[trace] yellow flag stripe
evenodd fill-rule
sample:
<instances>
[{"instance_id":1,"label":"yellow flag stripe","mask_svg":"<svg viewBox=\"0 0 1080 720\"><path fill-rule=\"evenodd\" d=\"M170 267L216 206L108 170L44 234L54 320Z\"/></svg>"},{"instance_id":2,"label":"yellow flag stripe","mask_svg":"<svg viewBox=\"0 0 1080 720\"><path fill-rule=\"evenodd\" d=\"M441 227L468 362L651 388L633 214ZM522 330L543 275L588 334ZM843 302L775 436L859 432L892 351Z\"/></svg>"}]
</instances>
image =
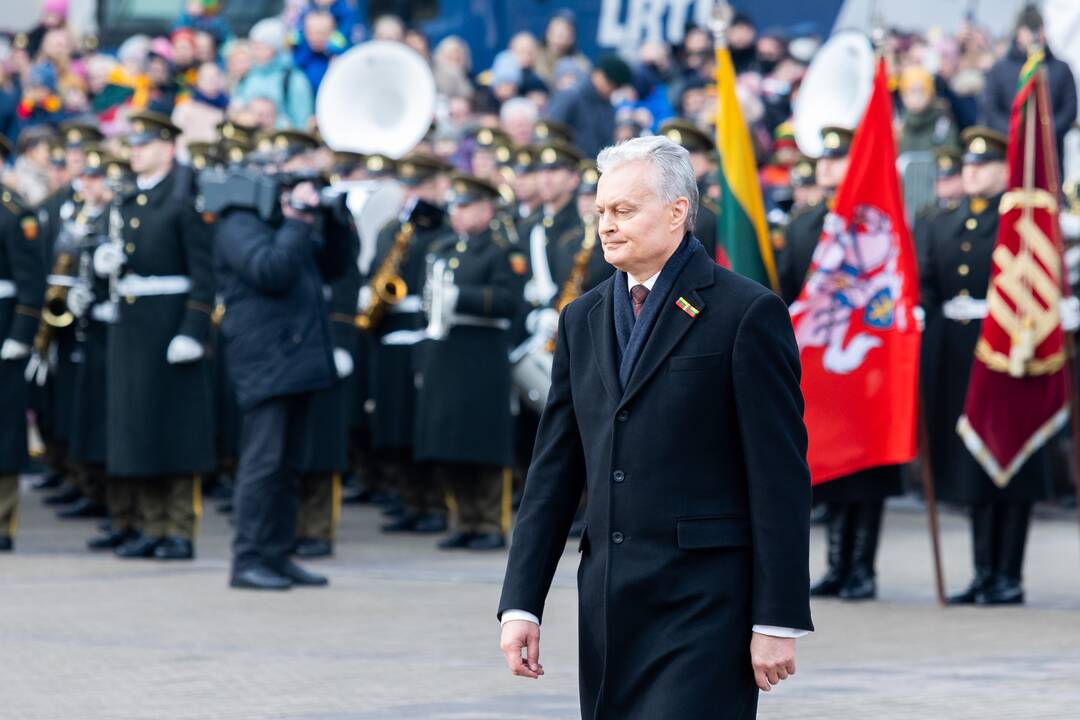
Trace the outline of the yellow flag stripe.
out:
<instances>
[{"instance_id":1,"label":"yellow flag stripe","mask_svg":"<svg viewBox=\"0 0 1080 720\"><path fill-rule=\"evenodd\" d=\"M721 170L729 188L739 202L754 228L762 261L770 284L774 290L779 290L778 276L769 238L764 206L750 134L742 114L735 90L735 74L730 55L726 47L718 47L715 52L717 105L716 114L716 145L721 159Z\"/></svg>"}]
</instances>

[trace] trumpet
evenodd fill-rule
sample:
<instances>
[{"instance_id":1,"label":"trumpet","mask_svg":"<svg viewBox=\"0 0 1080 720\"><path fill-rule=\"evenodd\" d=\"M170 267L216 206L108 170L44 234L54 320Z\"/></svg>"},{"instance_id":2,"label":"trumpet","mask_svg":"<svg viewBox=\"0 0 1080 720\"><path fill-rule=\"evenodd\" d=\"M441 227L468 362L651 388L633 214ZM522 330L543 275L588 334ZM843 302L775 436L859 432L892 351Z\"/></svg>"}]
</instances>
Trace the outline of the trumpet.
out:
<instances>
[{"instance_id":1,"label":"trumpet","mask_svg":"<svg viewBox=\"0 0 1080 720\"><path fill-rule=\"evenodd\" d=\"M449 290L454 286L454 272L447 267L447 261L441 258L429 263L428 272L428 280L425 286L424 304L429 320L424 334L428 339L437 340L442 340L446 338L452 325L453 308L447 299Z\"/></svg>"},{"instance_id":2,"label":"trumpet","mask_svg":"<svg viewBox=\"0 0 1080 720\"><path fill-rule=\"evenodd\" d=\"M395 236L393 246L368 285L371 292L371 301L355 318L355 326L361 330L370 331L378 326L388 308L400 304L408 294L408 285L399 274L407 256L414 233L414 228L411 222L404 222Z\"/></svg>"}]
</instances>

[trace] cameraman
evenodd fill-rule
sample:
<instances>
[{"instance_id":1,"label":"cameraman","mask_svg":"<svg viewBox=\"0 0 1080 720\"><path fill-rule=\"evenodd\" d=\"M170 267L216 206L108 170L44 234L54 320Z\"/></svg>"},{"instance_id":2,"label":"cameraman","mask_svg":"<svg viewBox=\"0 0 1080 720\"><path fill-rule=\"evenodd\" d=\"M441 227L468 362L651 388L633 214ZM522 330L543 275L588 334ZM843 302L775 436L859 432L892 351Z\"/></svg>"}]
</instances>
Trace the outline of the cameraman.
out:
<instances>
[{"instance_id":1,"label":"cameraman","mask_svg":"<svg viewBox=\"0 0 1080 720\"><path fill-rule=\"evenodd\" d=\"M293 586L326 586L328 579L305 571L288 558L295 536L297 512L297 465L302 443L302 423L313 393L331 386L337 377L323 285L348 269L351 227L340 209L322 208L316 184L306 180L281 190L277 211L267 220L253 208L235 207L225 210L218 223L215 243L219 286L227 310L222 325L230 371L243 417L235 500L236 530L231 587L265 590L283 590ZM292 151L295 132L283 131L272 138L287 157Z\"/></svg>"}]
</instances>

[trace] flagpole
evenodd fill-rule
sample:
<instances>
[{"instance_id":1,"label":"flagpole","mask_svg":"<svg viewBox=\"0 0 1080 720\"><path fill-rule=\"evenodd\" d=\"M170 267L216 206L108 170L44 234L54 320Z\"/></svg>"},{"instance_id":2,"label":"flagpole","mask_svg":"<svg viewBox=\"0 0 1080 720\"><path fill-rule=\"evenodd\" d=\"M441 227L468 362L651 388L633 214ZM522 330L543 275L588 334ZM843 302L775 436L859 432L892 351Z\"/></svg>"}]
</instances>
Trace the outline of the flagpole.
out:
<instances>
[{"instance_id":1,"label":"flagpole","mask_svg":"<svg viewBox=\"0 0 1080 720\"><path fill-rule=\"evenodd\" d=\"M943 567L941 556L940 530L929 443L929 436L923 402L920 394L917 416L920 469L933 561L936 594L939 606L944 607L946 602Z\"/></svg>"},{"instance_id":2,"label":"flagpole","mask_svg":"<svg viewBox=\"0 0 1080 720\"><path fill-rule=\"evenodd\" d=\"M1072 471L1077 500L1077 522L1080 529L1080 386L1078 382L1077 351L1075 332L1063 332L1066 357L1066 378L1070 408L1071 436L1073 448L1073 464ZM1045 167L1050 190L1056 200L1060 200L1058 169L1056 154L1056 141L1049 124L1049 113L1050 107L1046 84L1046 71L1044 65L1037 70L1038 76L1036 83L1036 102L1042 105L1044 112L1040 114ZM1060 275L1062 298L1072 296L1072 290L1068 282L1068 275L1063 262ZM1060 223L1055 221L1052 225L1054 245L1060 252L1063 245L1060 235Z\"/></svg>"}]
</instances>

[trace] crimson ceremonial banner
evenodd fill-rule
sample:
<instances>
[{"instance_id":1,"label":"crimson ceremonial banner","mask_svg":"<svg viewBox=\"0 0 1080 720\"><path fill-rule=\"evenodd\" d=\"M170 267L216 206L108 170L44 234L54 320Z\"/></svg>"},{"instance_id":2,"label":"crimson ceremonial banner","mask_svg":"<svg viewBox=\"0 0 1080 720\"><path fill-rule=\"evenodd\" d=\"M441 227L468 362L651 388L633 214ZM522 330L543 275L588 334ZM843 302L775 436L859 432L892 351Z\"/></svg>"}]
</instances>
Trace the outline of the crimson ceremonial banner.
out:
<instances>
[{"instance_id":1,"label":"crimson ceremonial banner","mask_svg":"<svg viewBox=\"0 0 1080 720\"><path fill-rule=\"evenodd\" d=\"M1056 148L1051 127L1051 117L1041 53L1032 57L1021 74L1021 86L1012 106L1008 147L1009 185L999 207L1000 222L987 298L987 317L983 320L962 416L956 427L965 444L996 485L1004 488L1026 460L1066 423L1068 413L1064 342L1058 307L1062 296L1062 252L1057 214L1058 193Z\"/></svg>"},{"instance_id":2,"label":"crimson ceremonial banner","mask_svg":"<svg viewBox=\"0 0 1080 720\"><path fill-rule=\"evenodd\" d=\"M805 286L790 311L802 362L802 387L806 404L805 417L809 438L808 460L814 485L865 469L907 462L915 458L918 367L920 333L913 314L919 300L916 262L895 165L896 152L892 126L892 105L884 62L879 60L871 99L853 139L848 172L837 192L835 206L827 216Z\"/></svg>"}]
</instances>

